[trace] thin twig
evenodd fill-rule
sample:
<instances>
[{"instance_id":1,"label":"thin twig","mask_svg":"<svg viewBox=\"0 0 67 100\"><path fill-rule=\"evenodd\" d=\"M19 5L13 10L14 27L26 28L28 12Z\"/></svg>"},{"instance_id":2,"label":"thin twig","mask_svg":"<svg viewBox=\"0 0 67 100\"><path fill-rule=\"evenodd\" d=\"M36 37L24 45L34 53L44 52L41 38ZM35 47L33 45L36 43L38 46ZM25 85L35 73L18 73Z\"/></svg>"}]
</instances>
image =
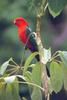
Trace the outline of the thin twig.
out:
<instances>
[{"instance_id":1,"label":"thin twig","mask_svg":"<svg viewBox=\"0 0 67 100\"><path fill-rule=\"evenodd\" d=\"M20 66L12 59L11 60L16 66Z\"/></svg>"},{"instance_id":2,"label":"thin twig","mask_svg":"<svg viewBox=\"0 0 67 100\"><path fill-rule=\"evenodd\" d=\"M9 64L8 66L16 68L18 66L14 65Z\"/></svg>"},{"instance_id":3,"label":"thin twig","mask_svg":"<svg viewBox=\"0 0 67 100\"><path fill-rule=\"evenodd\" d=\"M43 91L45 91L43 90L45 89L40 86L34 83L27 82L15 81L18 83L31 85L39 88Z\"/></svg>"},{"instance_id":4,"label":"thin twig","mask_svg":"<svg viewBox=\"0 0 67 100\"><path fill-rule=\"evenodd\" d=\"M9 76L17 72L18 70L18 68L16 69L9 74Z\"/></svg>"}]
</instances>

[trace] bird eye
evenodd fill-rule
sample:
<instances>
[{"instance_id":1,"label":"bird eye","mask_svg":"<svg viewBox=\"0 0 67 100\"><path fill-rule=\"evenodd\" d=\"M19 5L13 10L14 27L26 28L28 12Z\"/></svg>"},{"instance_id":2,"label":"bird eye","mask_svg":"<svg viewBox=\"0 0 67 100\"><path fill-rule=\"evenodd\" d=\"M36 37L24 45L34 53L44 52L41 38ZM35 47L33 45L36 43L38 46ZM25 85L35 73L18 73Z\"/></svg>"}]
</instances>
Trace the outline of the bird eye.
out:
<instances>
[{"instance_id":1,"label":"bird eye","mask_svg":"<svg viewBox=\"0 0 67 100\"><path fill-rule=\"evenodd\" d=\"M19 20L16 21L19 23L21 23L21 21Z\"/></svg>"}]
</instances>

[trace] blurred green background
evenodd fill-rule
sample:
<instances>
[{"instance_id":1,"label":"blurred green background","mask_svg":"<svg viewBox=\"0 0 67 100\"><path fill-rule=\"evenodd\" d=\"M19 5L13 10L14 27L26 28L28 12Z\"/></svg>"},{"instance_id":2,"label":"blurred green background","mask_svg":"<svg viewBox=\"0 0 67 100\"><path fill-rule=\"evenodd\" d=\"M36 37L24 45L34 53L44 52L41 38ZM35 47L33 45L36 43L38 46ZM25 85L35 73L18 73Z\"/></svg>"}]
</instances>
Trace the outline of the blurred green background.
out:
<instances>
[{"instance_id":1,"label":"blurred green background","mask_svg":"<svg viewBox=\"0 0 67 100\"><path fill-rule=\"evenodd\" d=\"M19 64L22 57L23 50L23 46L21 42L19 41L17 31L17 27L13 25L12 21L17 17L20 17L21 16L25 18L29 23L29 24L33 31L37 30L36 29L36 18L35 11L36 9L31 10L31 7L34 8L33 5L34 7L33 3L30 2L33 0L0 0L0 64L4 63L3 62L7 60L11 57L13 57L15 61L17 61ZM41 22L41 35L43 44L45 48L47 48L51 47L53 52L57 50L67 50L67 6L64 10L58 17L54 18L49 14L48 9L47 10L44 16L42 17ZM39 4L37 3L40 1L36 0L35 4Z\"/></svg>"}]
</instances>

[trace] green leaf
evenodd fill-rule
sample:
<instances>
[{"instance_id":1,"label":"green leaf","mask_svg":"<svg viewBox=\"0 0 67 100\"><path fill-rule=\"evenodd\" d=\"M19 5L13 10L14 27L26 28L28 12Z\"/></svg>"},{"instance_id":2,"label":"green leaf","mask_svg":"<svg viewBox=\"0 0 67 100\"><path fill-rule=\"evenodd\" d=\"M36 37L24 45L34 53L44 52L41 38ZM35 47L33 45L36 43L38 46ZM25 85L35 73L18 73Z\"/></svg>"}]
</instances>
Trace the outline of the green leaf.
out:
<instances>
[{"instance_id":1,"label":"green leaf","mask_svg":"<svg viewBox=\"0 0 67 100\"><path fill-rule=\"evenodd\" d=\"M31 72L27 71L25 73L25 78L27 82L31 82L32 81L31 76Z\"/></svg>"},{"instance_id":2,"label":"green leaf","mask_svg":"<svg viewBox=\"0 0 67 100\"><path fill-rule=\"evenodd\" d=\"M32 96L31 95L32 100L42 100L42 95L41 90L35 87L34 87L33 91Z\"/></svg>"},{"instance_id":3,"label":"green leaf","mask_svg":"<svg viewBox=\"0 0 67 100\"><path fill-rule=\"evenodd\" d=\"M67 51L59 51L60 57L65 66L67 66Z\"/></svg>"},{"instance_id":4,"label":"green leaf","mask_svg":"<svg viewBox=\"0 0 67 100\"><path fill-rule=\"evenodd\" d=\"M49 11L51 14L51 15L55 17L59 15L63 9L67 4L67 0L48 0L48 5Z\"/></svg>"},{"instance_id":5,"label":"green leaf","mask_svg":"<svg viewBox=\"0 0 67 100\"><path fill-rule=\"evenodd\" d=\"M32 81L33 83L38 85L41 86L41 64L38 62L37 62L34 67L32 72L31 79L32 77ZM31 95L32 100L42 100L42 94L40 89L35 87L33 87L33 91L32 96Z\"/></svg>"},{"instance_id":6,"label":"green leaf","mask_svg":"<svg viewBox=\"0 0 67 100\"><path fill-rule=\"evenodd\" d=\"M6 100L10 100L8 99L13 100L21 100L19 96L19 86L17 82L14 82L18 80L16 78L15 81L12 83L7 83L6 88L6 92L5 90L6 96ZM7 96L7 94L8 94L8 95Z\"/></svg>"},{"instance_id":7,"label":"green leaf","mask_svg":"<svg viewBox=\"0 0 67 100\"><path fill-rule=\"evenodd\" d=\"M40 62L37 62L33 68L31 78L33 83L34 83L41 86L41 66Z\"/></svg>"},{"instance_id":8,"label":"green leaf","mask_svg":"<svg viewBox=\"0 0 67 100\"><path fill-rule=\"evenodd\" d=\"M6 97L4 97L4 100L6 98L6 100L14 100L12 94L12 88L10 84L7 84L6 87L5 91ZM7 96L7 94L8 94L8 95Z\"/></svg>"},{"instance_id":9,"label":"green leaf","mask_svg":"<svg viewBox=\"0 0 67 100\"><path fill-rule=\"evenodd\" d=\"M5 98L5 84L3 84L0 80L0 100L5 100L3 99L7 100Z\"/></svg>"},{"instance_id":10,"label":"green leaf","mask_svg":"<svg viewBox=\"0 0 67 100\"><path fill-rule=\"evenodd\" d=\"M63 70L64 74L63 72L64 78L64 87L66 91L67 89L67 76L66 78L67 74L67 67L66 65L64 69L63 67Z\"/></svg>"},{"instance_id":11,"label":"green leaf","mask_svg":"<svg viewBox=\"0 0 67 100\"><path fill-rule=\"evenodd\" d=\"M0 100L21 100L19 96L19 86L18 81L16 77L17 76L9 76L11 77L7 77L0 79ZM9 81L10 81L10 82L9 83ZM5 83L6 83L6 84L5 85Z\"/></svg>"},{"instance_id":12,"label":"green leaf","mask_svg":"<svg viewBox=\"0 0 67 100\"><path fill-rule=\"evenodd\" d=\"M11 60L9 60L7 61L1 65L0 71L0 75L3 75L5 72L9 64L9 61Z\"/></svg>"},{"instance_id":13,"label":"green leaf","mask_svg":"<svg viewBox=\"0 0 67 100\"><path fill-rule=\"evenodd\" d=\"M17 83L18 81L17 77L13 83L11 83L12 89L12 93L14 100L21 100L19 94L19 84Z\"/></svg>"},{"instance_id":14,"label":"green leaf","mask_svg":"<svg viewBox=\"0 0 67 100\"><path fill-rule=\"evenodd\" d=\"M42 62L45 64L51 59L51 48L47 49L44 48L44 58Z\"/></svg>"},{"instance_id":15,"label":"green leaf","mask_svg":"<svg viewBox=\"0 0 67 100\"><path fill-rule=\"evenodd\" d=\"M63 76L64 86L65 90L67 90L67 76L66 78L67 74L67 66L65 66L62 62L61 64L63 72Z\"/></svg>"},{"instance_id":16,"label":"green leaf","mask_svg":"<svg viewBox=\"0 0 67 100\"><path fill-rule=\"evenodd\" d=\"M50 78L52 87L55 93L56 91L56 93L59 92L61 90L63 83L63 75L62 66L58 63L54 61L52 61L50 65Z\"/></svg>"},{"instance_id":17,"label":"green leaf","mask_svg":"<svg viewBox=\"0 0 67 100\"><path fill-rule=\"evenodd\" d=\"M48 87L49 85L48 89L49 87L49 93L52 94L53 90L51 83L50 77L48 81Z\"/></svg>"},{"instance_id":18,"label":"green leaf","mask_svg":"<svg viewBox=\"0 0 67 100\"><path fill-rule=\"evenodd\" d=\"M31 54L27 59L24 66L24 67L23 73L24 75L27 70L34 57L38 54L40 53L37 52L35 52Z\"/></svg>"}]
</instances>

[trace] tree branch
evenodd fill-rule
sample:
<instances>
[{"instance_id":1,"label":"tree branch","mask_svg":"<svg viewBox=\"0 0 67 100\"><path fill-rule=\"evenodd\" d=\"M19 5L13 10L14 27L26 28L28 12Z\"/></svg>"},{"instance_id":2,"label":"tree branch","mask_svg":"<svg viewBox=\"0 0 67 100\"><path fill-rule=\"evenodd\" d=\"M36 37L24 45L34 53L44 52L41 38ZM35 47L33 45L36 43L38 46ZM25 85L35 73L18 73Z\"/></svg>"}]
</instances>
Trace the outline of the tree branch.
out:
<instances>
[{"instance_id":1,"label":"tree branch","mask_svg":"<svg viewBox=\"0 0 67 100\"><path fill-rule=\"evenodd\" d=\"M40 33L41 19L42 14L40 15L39 16L40 12L37 16L36 30L37 35L36 40L37 42L40 55L40 60L42 67L41 73L42 73L41 75L42 79L42 85L45 91L44 92L44 93L46 100L49 100L49 97L48 96L49 94L48 89L49 91L48 86L48 78L47 74L46 67L42 60L42 57L44 57L44 50L43 45L41 39Z\"/></svg>"}]
</instances>

